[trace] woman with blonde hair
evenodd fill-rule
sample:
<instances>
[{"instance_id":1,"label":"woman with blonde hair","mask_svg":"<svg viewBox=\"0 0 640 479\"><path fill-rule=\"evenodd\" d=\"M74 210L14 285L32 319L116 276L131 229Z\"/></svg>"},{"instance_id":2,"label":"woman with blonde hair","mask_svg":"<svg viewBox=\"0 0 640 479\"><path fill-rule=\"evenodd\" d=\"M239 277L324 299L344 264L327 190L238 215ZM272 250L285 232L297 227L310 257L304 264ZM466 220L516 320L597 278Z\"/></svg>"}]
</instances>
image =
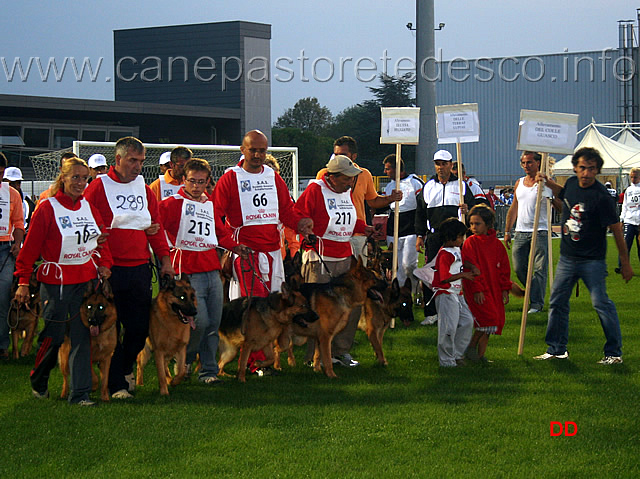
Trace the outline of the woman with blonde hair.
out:
<instances>
[{"instance_id":1,"label":"woman with blonde hair","mask_svg":"<svg viewBox=\"0 0 640 479\"><path fill-rule=\"evenodd\" d=\"M42 313L44 328L39 336L35 366L30 375L33 396L38 399L47 398L50 371L56 366L59 346L63 343L66 329L71 340L70 363L70 384L69 403L92 407L95 403L88 398L91 391L90 333L80 319L80 307L90 282L99 276L103 280L109 277L112 264L111 254L101 231L104 226L100 213L82 196L89 177L89 168L83 159L71 158L65 161L57 178L51 189L51 196L43 201L33 215L29 233L17 259L16 270L19 285L14 298L18 303L25 303L29 297L29 281L36 261L42 257L42 262L37 270L37 277L41 284L41 298L47 297Z\"/></svg>"}]
</instances>

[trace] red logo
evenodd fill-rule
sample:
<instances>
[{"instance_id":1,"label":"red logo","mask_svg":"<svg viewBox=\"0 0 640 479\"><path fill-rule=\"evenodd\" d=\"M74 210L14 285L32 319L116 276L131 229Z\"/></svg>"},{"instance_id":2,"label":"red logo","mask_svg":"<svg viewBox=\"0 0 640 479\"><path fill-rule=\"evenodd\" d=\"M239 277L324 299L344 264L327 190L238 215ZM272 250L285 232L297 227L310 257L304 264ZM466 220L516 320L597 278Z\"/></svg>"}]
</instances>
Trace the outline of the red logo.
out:
<instances>
[{"instance_id":1,"label":"red logo","mask_svg":"<svg viewBox=\"0 0 640 479\"><path fill-rule=\"evenodd\" d=\"M83 252L87 249L85 247L81 247L79 248L78 249L79 252Z\"/></svg>"},{"instance_id":2,"label":"red logo","mask_svg":"<svg viewBox=\"0 0 640 479\"><path fill-rule=\"evenodd\" d=\"M550 421L550 436L562 436L564 431L564 436L576 436L578 428L576 423L571 421L564 422L564 423L556 421Z\"/></svg>"},{"instance_id":3,"label":"red logo","mask_svg":"<svg viewBox=\"0 0 640 479\"><path fill-rule=\"evenodd\" d=\"M199 237L195 237L195 241L203 241L204 239L205 238Z\"/></svg>"}]
</instances>

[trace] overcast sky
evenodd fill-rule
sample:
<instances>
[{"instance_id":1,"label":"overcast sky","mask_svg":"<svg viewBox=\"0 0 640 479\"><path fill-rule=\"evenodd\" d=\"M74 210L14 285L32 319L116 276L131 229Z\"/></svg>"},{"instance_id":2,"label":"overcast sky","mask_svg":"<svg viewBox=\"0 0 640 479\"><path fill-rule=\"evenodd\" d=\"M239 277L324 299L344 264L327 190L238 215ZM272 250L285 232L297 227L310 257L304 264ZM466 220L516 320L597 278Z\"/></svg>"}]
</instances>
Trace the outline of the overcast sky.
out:
<instances>
[{"instance_id":1,"label":"overcast sky","mask_svg":"<svg viewBox=\"0 0 640 479\"><path fill-rule=\"evenodd\" d=\"M415 2L407 0L366 0L307 2L296 0L251 1L185 0L174 2L112 0L108 2L76 1L71 0L5 2L0 22L3 36L0 51L0 93L113 100L113 83L105 80L113 76L113 30L142 27L241 20L272 24L271 61L288 56L294 63L280 63L294 71L293 78L286 82L273 78L277 72L283 80L292 74L272 70L272 118L276 118L302 97L315 96L334 113L371 97L366 87L377 84L358 80L355 75L354 64L359 58L371 57L379 73L382 69L382 57L386 52L389 74L400 57L415 58L415 33L406 28L408 22L415 24ZM618 47L618 20L635 19L637 6L630 0L533 1L435 0L435 22L447 24L443 30L436 32L436 49L442 49L442 59L492 57L554 53L598 50ZM26 67L30 57L41 57L44 65L51 56L61 65L65 57L75 57L79 64L85 56L95 65L103 58L96 81L75 82L71 67L60 83L51 76L47 82L42 81L35 65L28 81L22 82L17 72L9 82L6 75L18 56ZM344 67L344 81L340 82L339 59L353 57ZM301 51L304 51L306 82L300 76ZM317 81L312 78L311 65L315 59ZM329 60L336 66L330 79ZM367 59L360 65L374 67ZM372 72L362 72L361 77L371 76Z\"/></svg>"}]
</instances>

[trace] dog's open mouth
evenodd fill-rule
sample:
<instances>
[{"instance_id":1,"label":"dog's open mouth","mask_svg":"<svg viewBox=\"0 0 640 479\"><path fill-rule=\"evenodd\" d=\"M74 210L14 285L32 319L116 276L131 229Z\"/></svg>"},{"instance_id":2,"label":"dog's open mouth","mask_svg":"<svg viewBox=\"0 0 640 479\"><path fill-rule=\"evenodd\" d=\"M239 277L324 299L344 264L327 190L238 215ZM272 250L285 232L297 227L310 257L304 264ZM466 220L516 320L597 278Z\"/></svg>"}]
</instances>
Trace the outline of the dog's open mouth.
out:
<instances>
[{"instance_id":1,"label":"dog's open mouth","mask_svg":"<svg viewBox=\"0 0 640 479\"><path fill-rule=\"evenodd\" d=\"M190 329L195 330L195 324L194 315L188 315L183 312L179 307L180 306L173 305L173 308L176 313L181 321L185 324L187 324L192 328Z\"/></svg>"},{"instance_id":2,"label":"dog's open mouth","mask_svg":"<svg viewBox=\"0 0 640 479\"><path fill-rule=\"evenodd\" d=\"M374 288L370 288L367 292L367 296L373 300L382 302L383 298L382 293L378 290Z\"/></svg>"},{"instance_id":3,"label":"dog's open mouth","mask_svg":"<svg viewBox=\"0 0 640 479\"><path fill-rule=\"evenodd\" d=\"M92 337L97 337L100 333L100 328L101 324L94 320L90 320L89 322L89 326L90 334Z\"/></svg>"}]
</instances>

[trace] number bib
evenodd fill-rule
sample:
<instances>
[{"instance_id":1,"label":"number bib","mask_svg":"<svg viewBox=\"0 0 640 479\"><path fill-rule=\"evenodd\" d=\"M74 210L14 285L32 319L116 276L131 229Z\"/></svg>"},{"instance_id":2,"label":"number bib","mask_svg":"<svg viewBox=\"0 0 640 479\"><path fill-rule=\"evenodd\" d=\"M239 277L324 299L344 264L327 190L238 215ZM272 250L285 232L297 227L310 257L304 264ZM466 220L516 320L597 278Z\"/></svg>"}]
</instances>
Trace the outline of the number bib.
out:
<instances>
[{"instance_id":1,"label":"number bib","mask_svg":"<svg viewBox=\"0 0 640 479\"><path fill-rule=\"evenodd\" d=\"M340 242L348 242L353 234L357 217L355 206L353 204L350 190L343 193L336 193L326 186L323 180L313 180L320 186L324 199L325 207L330 220L322 238Z\"/></svg>"},{"instance_id":2,"label":"number bib","mask_svg":"<svg viewBox=\"0 0 640 479\"><path fill-rule=\"evenodd\" d=\"M217 238L215 233L214 214L212 201L207 201L204 203L196 202L185 198L179 195L174 195L175 198L183 200L182 205L180 224L176 237L176 242L175 247L179 249L191 251L207 251L216 247L217 243Z\"/></svg>"},{"instance_id":3,"label":"number bib","mask_svg":"<svg viewBox=\"0 0 640 479\"><path fill-rule=\"evenodd\" d=\"M249 173L237 166L232 169L236 175L243 223L242 226L256 225L279 224L279 215L277 190L275 182L275 174L274 170L267 166L263 166L264 170L261 174L255 174Z\"/></svg>"},{"instance_id":4,"label":"number bib","mask_svg":"<svg viewBox=\"0 0 640 479\"><path fill-rule=\"evenodd\" d=\"M10 217L10 187L8 183L2 183L0 186L0 236L5 236L11 234Z\"/></svg>"},{"instance_id":5,"label":"number bib","mask_svg":"<svg viewBox=\"0 0 640 479\"><path fill-rule=\"evenodd\" d=\"M134 181L127 183L119 183L107 176L101 178L104 188L106 197L113 215L113 219L111 224L111 228L139 230L144 230L151 225L151 216L149 211L144 180L142 176L138 176Z\"/></svg>"},{"instance_id":6,"label":"number bib","mask_svg":"<svg viewBox=\"0 0 640 479\"><path fill-rule=\"evenodd\" d=\"M66 265L77 265L84 264L90 260L92 252L97 246L97 239L100 234L100 231L93 217L89 203L85 198L81 199L81 207L76 211L70 210L61 205L57 199L53 198L48 198L53 209L55 221L62 238L60 254L57 264Z\"/></svg>"},{"instance_id":7,"label":"number bib","mask_svg":"<svg viewBox=\"0 0 640 479\"><path fill-rule=\"evenodd\" d=\"M159 178L161 196L161 200L170 196L177 194L182 185L174 185L165 182L164 175L160 175Z\"/></svg>"}]
</instances>

